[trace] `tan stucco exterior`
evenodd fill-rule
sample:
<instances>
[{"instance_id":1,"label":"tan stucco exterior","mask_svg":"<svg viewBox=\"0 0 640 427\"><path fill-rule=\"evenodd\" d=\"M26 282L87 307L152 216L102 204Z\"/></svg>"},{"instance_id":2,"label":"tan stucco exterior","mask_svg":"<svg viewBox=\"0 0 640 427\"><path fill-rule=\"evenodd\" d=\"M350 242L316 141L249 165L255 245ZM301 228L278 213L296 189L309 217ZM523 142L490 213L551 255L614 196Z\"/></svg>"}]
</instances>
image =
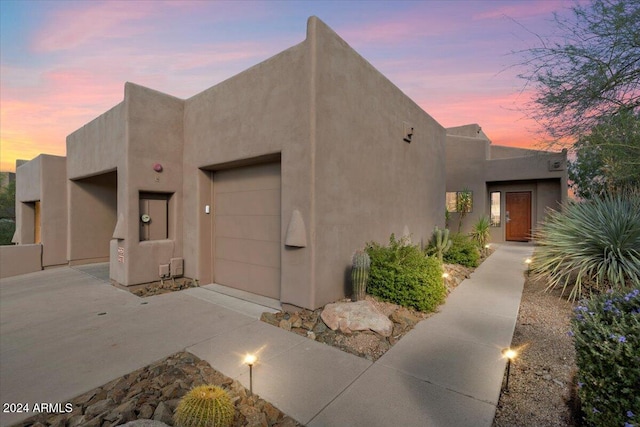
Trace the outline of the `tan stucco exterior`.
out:
<instances>
[{"instance_id":1,"label":"tan stucco exterior","mask_svg":"<svg viewBox=\"0 0 640 427\"><path fill-rule=\"evenodd\" d=\"M468 134L476 129L462 127L448 132L316 17L308 20L307 39L281 53L185 101L132 83L126 83L123 101L67 137L66 172L54 193L64 204L64 213L54 221L63 222L62 252L70 265L109 260L111 279L121 285L132 286L159 280L162 274L183 274L205 284L236 276L243 287L248 282L254 292L279 298L282 303L314 309L349 294L348 273L353 252L371 241L386 242L391 234L409 234L416 244L427 242L435 225L444 226L445 189L475 185L474 190L485 195L490 185L513 185L512 179L502 179L499 172L491 172L493 162L505 161L509 171L511 159L492 158L489 140ZM24 201L40 200L42 193L29 185L49 173L36 158L19 175ZM517 186L535 182L539 206L552 202L551 191L535 172L527 178L517 166ZM449 161L460 152L467 163ZM43 215L43 232L50 224ZM20 218L28 223L28 211Z\"/></svg>"},{"instance_id":2,"label":"tan stucco exterior","mask_svg":"<svg viewBox=\"0 0 640 427\"><path fill-rule=\"evenodd\" d=\"M507 212L505 203L506 193L531 193L531 230L544 219L548 208L556 209L567 200L567 152L550 152L493 145L479 125L473 124L447 129L446 156L446 165L447 175L446 192L454 192L468 190L473 193L473 210L464 217L462 232L469 232L474 224L483 216L490 216L490 192L501 192L500 225L491 228L492 242L502 242L509 239L506 234ZM451 213L451 228L457 229L459 213Z\"/></svg>"},{"instance_id":3,"label":"tan stucco exterior","mask_svg":"<svg viewBox=\"0 0 640 427\"><path fill-rule=\"evenodd\" d=\"M66 252L67 244L67 221L66 158L62 157L42 154L31 161L20 165L16 170L16 232L14 236L15 244L39 244L43 245L41 265L44 268L67 264Z\"/></svg>"}]
</instances>

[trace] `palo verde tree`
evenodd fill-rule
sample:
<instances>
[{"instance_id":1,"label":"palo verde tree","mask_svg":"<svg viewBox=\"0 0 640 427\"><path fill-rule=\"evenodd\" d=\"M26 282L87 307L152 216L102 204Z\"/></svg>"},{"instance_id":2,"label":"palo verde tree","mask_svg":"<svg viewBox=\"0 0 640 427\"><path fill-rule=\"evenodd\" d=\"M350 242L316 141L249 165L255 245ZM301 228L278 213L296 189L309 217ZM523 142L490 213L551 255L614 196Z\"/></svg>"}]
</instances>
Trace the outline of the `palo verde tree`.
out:
<instances>
[{"instance_id":1,"label":"palo verde tree","mask_svg":"<svg viewBox=\"0 0 640 427\"><path fill-rule=\"evenodd\" d=\"M627 111L635 112L640 106L640 2L624 0L593 0L587 5L576 3L572 8L573 16L567 19L555 13L554 18L559 34L550 39L538 35L539 46L519 52L525 58L521 65L527 70L519 76L527 81L525 90L533 88L534 94L529 113L554 140L576 140L582 135L588 134L605 119Z\"/></svg>"},{"instance_id":2,"label":"palo verde tree","mask_svg":"<svg viewBox=\"0 0 640 427\"><path fill-rule=\"evenodd\" d=\"M590 199L607 192L616 193L640 186L640 113L634 113L629 110L624 110L614 116L605 118L586 135L580 136L578 140L574 145L575 159L569 162L569 176L576 195L584 199Z\"/></svg>"}]
</instances>

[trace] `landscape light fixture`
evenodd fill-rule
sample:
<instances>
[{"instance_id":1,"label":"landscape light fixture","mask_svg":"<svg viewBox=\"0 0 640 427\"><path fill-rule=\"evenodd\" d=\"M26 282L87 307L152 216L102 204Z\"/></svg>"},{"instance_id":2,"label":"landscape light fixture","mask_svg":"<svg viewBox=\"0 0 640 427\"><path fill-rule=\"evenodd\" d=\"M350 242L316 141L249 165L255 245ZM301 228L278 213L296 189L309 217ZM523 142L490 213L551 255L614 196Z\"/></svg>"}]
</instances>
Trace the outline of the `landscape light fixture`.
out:
<instances>
[{"instance_id":1,"label":"landscape light fixture","mask_svg":"<svg viewBox=\"0 0 640 427\"><path fill-rule=\"evenodd\" d=\"M256 361L257 361L257 357L253 354L247 353L244 359L244 363L248 365L249 366L250 378L250 395L253 395L252 386L252 368Z\"/></svg>"},{"instance_id":2,"label":"landscape light fixture","mask_svg":"<svg viewBox=\"0 0 640 427\"><path fill-rule=\"evenodd\" d=\"M450 275L448 275L450 274L446 272L442 274L442 276L444 279L448 279Z\"/></svg>"},{"instance_id":3,"label":"landscape light fixture","mask_svg":"<svg viewBox=\"0 0 640 427\"><path fill-rule=\"evenodd\" d=\"M507 374L506 379L505 392L509 393L509 384L510 368L512 360L513 360L518 356L517 351L510 348L506 348L502 350L502 353L503 357L507 359Z\"/></svg>"},{"instance_id":4,"label":"landscape light fixture","mask_svg":"<svg viewBox=\"0 0 640 427\"><path fill-rule=\"evenodd\" d=\"M525 261L524 261L527 266L527 275L531 274L530 273L530 268L532 261L532 259L530 258L526 258Z\"/></svg>"}]
</instances>

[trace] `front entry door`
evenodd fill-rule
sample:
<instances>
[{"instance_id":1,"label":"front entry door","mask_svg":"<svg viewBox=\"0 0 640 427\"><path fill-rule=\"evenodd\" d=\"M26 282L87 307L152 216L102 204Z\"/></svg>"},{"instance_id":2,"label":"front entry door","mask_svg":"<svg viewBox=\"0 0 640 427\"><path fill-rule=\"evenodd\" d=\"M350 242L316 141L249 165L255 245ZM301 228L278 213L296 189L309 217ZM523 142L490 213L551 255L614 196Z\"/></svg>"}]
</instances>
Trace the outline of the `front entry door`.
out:
<instances>
[{"instance_id":1,"label":"front entry door","mask_svg":"<svg viewBox=\"0 0 640 427\"><path fill-rule=\"evenodd\" d=\"M531 238L531 192L506 192L506 241L529 241Z\"/></svg>"}]
</instances>

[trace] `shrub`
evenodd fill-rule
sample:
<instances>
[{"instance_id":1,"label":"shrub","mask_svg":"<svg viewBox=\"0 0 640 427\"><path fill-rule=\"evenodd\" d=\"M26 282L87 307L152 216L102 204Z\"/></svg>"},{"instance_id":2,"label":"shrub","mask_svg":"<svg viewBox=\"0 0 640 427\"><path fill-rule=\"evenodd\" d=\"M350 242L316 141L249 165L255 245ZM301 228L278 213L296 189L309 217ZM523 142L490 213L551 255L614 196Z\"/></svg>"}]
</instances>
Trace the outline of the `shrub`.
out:
<instances>
[{"instance_id":1,"label":"shrub","mask_svg":"<svg viewBox=\"0 0 640 427\"><path fill-rule=\"evenodd\" d=\"M388 246L383 246L372 242L367 244L366 250L370 257L371 263L367 290L370 294L387 301L426 312L434 310L438 305L442 303L446 295L446 288L443 282L441 264L436 258L426 256L417 246L404 244L392 235Z\"/></svg>"},{"instance_id":2,"label":"shrub","mask_svg":"<svg viewBox=\"0 0 640 427\"><path fill-rule=\"evenodd\" d=\"M640 426L640 287L630 291L598 295L588 302L577 307L572 322L572 328L575 339L578 393L581 403L585 424L591 426Z\"/></svg>"},{"instance_id":3,"label":"shrub","mask_svg":"<svg viewBox=\"0 0 640 427\"><path fill-rule=\"evenodd\" d=\"M452 243L451 248L444 254L443 259L445 263L453 264L457 264L469 267L476 267L479 265L480 253L476 245L468 237L463 234L456 234L451 237Z\"/></svg>"},{"instance_id":4,"label":"shrub","mask_svg":"<svg viewBox=\"0 0 640 427\"><path fill-rule=\"evenodd\" d=\"M11 241L13 237L15 230L15 222L11 220L7 219L0 219L0 245L11 245L12 243Z\"/></svg>"},{"instance_id":5,"label":"shrub","mask_svg":"<svg viewBox=\"0 0 640 427\"><path fill-rule=\"evenodd\" d=\"M586 288L600 292L606 289L621 289L625 287L640 287L640 193L631 193L623 195L607 195L578 203L574 202L565 205L561 212L551 211L543 225L533 234L538 246L531 270L549 282L549 289L561 286L563 294L568 287L572 288L568 297L574 299L586 296Z\"/></svg>"}]
</instances>

